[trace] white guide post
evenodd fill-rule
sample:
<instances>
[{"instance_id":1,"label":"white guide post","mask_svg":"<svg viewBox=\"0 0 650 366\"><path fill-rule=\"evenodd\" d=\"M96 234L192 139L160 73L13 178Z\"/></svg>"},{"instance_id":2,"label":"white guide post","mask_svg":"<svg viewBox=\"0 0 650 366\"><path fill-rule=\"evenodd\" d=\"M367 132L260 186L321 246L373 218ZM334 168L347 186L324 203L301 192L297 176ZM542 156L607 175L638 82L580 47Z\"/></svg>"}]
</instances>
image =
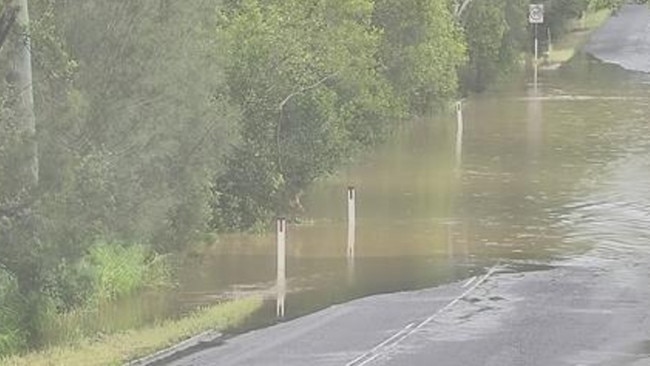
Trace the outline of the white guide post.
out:
<instances>
[{"instance_id":1,"label":"white guide post","mask_svg":"<svg viewBox=\"0 0 650 366\"><path fill-rule=\"evenodd\" d=\"M285 312L286 284L286 230L287 230L285 218L277 218L277 280L276 284L277 288L277 299L276 306L278 318L284 318Z\"/></svg>"},{"instance_id":2,"label":"white guide post","mask_svg":"<svg viewBox=\"0 0 650 366\"><path fill-rule=\"evenodd\" d=\"M353 258L355 254L355 247L356 225L356 191L354 187L350 186L347 190L348 216L348 225L347 248L347 258Z\"/></svg>"},{"instance_id":3,"label":"white guide post","mask_svg":"<svg viewBox=\"0 0 650 366\"><path fill-rule=\"evenodd\" d=\"M464 126L462 105L462 101L458 101L456 104L457 123L456 138L456 165L459 169L462 159L462 148L463 142Z\"/></svg>"}]
</instances>

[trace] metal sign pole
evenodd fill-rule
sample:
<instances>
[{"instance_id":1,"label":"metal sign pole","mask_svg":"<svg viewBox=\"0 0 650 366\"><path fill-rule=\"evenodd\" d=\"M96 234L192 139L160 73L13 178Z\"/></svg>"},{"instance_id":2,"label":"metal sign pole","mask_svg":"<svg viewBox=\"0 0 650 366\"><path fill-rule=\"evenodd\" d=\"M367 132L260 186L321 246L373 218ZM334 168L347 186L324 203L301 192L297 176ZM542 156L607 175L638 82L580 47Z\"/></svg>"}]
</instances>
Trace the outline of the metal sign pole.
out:
<instances>
[{"instance_id":1,"label":"metal sign pole","mask_svg":"<svg viewBox=\"0 0 650 366\"><path fill-rule=\"evenodd\" d=\"M533 24L534 30L534 58L533 62L534 70L534 88L537 89L538 79L538 74L539 52L538 29L538 24L544 23L544 4L530 4L529 7L528 20L530 24Z\"/></svg>"},{"instance_id":2,"label":"metal sign pole","mask_svg":"<svg viewBox=\"0 0 650 366\"><path fill-rule=\"evenodd\" d=\"M534 87L536 90L538 83L538 34L537 29L538 31L537 23L535 23L534 26Z\"/></svg>"}]
</instances>

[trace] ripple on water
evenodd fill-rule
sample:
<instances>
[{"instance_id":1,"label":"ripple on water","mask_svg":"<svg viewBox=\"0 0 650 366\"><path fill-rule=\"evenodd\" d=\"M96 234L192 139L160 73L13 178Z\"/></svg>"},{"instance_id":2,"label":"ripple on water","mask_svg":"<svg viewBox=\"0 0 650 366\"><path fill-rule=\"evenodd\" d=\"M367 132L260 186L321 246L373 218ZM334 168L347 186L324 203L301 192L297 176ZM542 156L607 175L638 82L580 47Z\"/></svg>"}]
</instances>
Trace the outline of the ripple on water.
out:
<instances>
[{"instance_id":1,"label":"ripple on water","mask_svg":"<svg viewBox=\"0 0 650 366\"><path fill-rule=\"evenodd\" d=\"M565 241L571 243L588 243L594 247L595 253L610 258L616 258L637 253L650 253L650 228L648 224L650 220L650 169L646 154L636 155L628 155L609 164L606 170L605 178L601 180L599 186L584 198L564 207L565 212L560 219L566 232Z\"/></svg>"}]
</instances>

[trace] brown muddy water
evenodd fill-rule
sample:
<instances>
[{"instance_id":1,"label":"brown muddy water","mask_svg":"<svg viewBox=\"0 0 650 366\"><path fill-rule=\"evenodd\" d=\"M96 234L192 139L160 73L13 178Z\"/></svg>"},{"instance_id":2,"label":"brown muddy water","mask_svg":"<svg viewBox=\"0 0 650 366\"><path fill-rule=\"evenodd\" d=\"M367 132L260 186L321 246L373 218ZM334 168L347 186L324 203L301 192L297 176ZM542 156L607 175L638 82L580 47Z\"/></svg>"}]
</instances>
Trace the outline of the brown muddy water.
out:
<instances>
[{"instance_id":1,"label":"brown muddy water","mask_svg":"<svg viewBox=\"0 0 650 366\"><path fill-rule=\"evenodd\" d=\"M462 146L458 144L456 114L403 123L393 140L348 168L314 186L303 199L306 210L299 224L288 225L286 305L285 320L332 305L372 294L418 289L466 279L499 262L514 271L550 268L564 259L600 254L614 258L620 253L645 249L650 235L650 108L650 77L595 62L584 57L557 71L542 75L537 90L524 81L464 101ZM276 285L275 232L264 235L223 235L214 246L183 260L178 287L172 291L124 301L119 312L125 317L154 319L179 315L197 306L216 302L228 297L261 294L269 300L245 329L276 323ZM354 260L347 259L346 186L357 187L357 222Z\"/></svg>"}]
</instances>

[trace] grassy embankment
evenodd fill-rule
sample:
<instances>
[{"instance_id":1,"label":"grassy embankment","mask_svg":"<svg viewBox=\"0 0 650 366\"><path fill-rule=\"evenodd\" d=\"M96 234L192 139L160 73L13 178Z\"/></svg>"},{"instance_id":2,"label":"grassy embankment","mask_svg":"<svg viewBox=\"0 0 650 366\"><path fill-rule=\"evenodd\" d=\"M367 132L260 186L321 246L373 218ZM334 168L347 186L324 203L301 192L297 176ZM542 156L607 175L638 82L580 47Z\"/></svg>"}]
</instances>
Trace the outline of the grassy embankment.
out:
<instances>
[{"instance_id":1,"label":"grassy embankment","mask_svg":"<svg viewBox=\"0 0 650 366\"><path fill-rule=\"evenodd\" d=\"M596 12L588 12L583 20L574 20L570 26L570 30L554 43L551 52L549 52L548 57L544 58L542 66L546 68L555 68L571 59L575 55L576 51L580 48L587 42L592 31L598 28L608 19L611 14L611 10L603 10Z\"/></svg>"},{"instance_id":2,"label":"grassy embankment","mask_svg":"<svg viewBox=\"0 0 650 366\"><path fill-rule=\"evenodd\" d=\"M185 318L164 321L154 325L146 325L136 311L135 319L122 319L121 315L114 314L112 308L103 306L126 296L145 290L163 290L173 282L170 266L165 256L157 255L145 246L137 245L124 246L117 244L99 243L91 248L79 265L68 269L67 276L78 280L71 283L85 283L76 290L84 299L69 310L57 311L56 298L43 296L42 310L37 323L45 348L29 352L26 336L21 330L20 325L12 319L21 319L21 302L10 276L0 276L0 358L0 365L116 365L140 357L145 356L208 330L220 331L238 324L261 306L262 300L255 298L237 300L197 310Z\"/></svg>"},{"instance_id":3,"label":"grassy embankment","mask_svg":"<svg viewBox=\"0 0 650 366\"><path fill-rule=\"evenodd\" d=\"M222 330L239 324L262 305L262 298L247 298L232 301L198 310L186 317L178 320L170 320L154 326L108 335L98 340L87 339L72 345L55 347L21 356L16 356L0 360L0 366L25 366L56 365L79 366L102 365L121 365L127 362L150 354L178 343L195 335L208 330Z\"/></svg>"}]
</instances>

